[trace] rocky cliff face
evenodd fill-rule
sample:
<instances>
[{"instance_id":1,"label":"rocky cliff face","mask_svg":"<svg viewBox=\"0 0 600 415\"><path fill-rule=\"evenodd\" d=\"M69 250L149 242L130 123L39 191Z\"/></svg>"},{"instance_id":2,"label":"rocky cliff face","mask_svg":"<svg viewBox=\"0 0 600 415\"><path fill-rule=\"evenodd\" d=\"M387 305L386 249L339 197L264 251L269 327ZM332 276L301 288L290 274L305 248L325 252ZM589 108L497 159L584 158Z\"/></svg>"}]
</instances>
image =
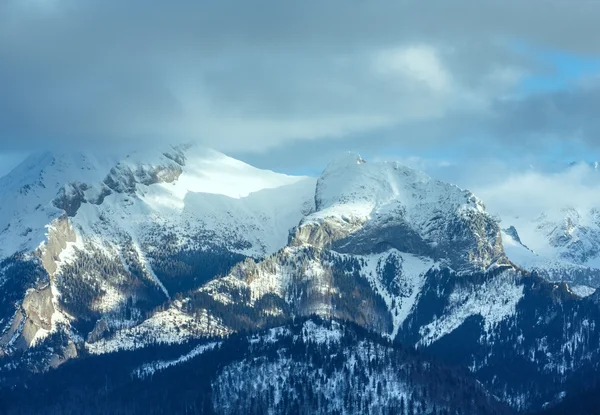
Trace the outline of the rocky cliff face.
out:
<instances>
[{"instance_id":1,"label":"rocky cliff face","mask_svg":"<svg viewBox=\"0 0 600 415\"><path fill-rule=\"evenodd\" d=\"M19 256L6 259L3 289L4 298L16 300L13 304L8 304L6 316L10 315L12 305L14 313L11 317L2 319L3 325L0 346L4 355L18 355L43 343L50 334L66 329L69 319L61 310L60 302L56 287L56 273L61 263L60 256L69 243L74 243L76 235L67 217L63 216L52 221L48 227L47 242L28 257ZM64 344L44 354L42 366L47 365L54 367L69 359L78 356L72 339L67 339ZM14 281L22 278L22 281Z\"/></svg>"}]
</instances>

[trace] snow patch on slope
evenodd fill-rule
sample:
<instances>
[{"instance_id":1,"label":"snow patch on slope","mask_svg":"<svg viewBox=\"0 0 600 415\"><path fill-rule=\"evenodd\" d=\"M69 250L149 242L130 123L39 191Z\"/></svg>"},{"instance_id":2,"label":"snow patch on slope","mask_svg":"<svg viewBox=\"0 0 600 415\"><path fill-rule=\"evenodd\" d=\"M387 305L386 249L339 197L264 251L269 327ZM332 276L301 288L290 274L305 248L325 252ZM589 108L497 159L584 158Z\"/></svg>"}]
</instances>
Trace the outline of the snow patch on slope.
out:
<instances>
[{"instance_id":1,"label":"snow patch on slope","mask_svg":"<svg viewBox=\"0 0 600 415\"><path fill-rule=\"evenodd\" d=\"M238 251L248 256L257 257L273 253L285 246L287 242L289 230L298 224L302 217L313 210L315 181L311 178L304 178L292 184L284 185L275 189L265 189L251 193L247 196L238 199L234 199L220 195L212 195L201 193L193 193L188 195L185 201L186 205L183 212L183 220L187 222L192 229L197 228L209 229L220 237L230 234L234 237L241 238L251 243L251 248Z\"/></svg>"},{"instance_id":2,"label":"snow patch on slope","mask_svg":"<svg viewBox=\"0 0 600 415\"><path fill-rule=\"evenodd\" d=\"M249 343L252 345L273 344L280 340L282 338L291 335L289 328L283 327L276 327L265 331L267 332L252 335L249 339Z\"/></svg>"},{"instance_id":3,"label":"snow patch on slope","mask_svg":"<svg viewBox=\"0 0 600 415\"><path fill-rule=\"evenodd\" d=\"M322 325L318 325L310 320L305 322L302 328L302 334L304 343L308 344L310 343L325 344L329 345L333 343L339 343L342 335L340 324L336 321L331 321L331 327L326 327Z\"/></svg>"},{"instance_id":4,"label":"snow patch on slope","mask_svg":"<svg viewBox=\"0 0 600 415\"><path fill-rule=\"evenodd\" d=\"M583 285L574 285L568 287L571 292L580 297L587 297L595 293L596 289L596 288L591 287Z\"/></svg>"},{"instance_id":5,"label":"snow patch on slope","mask_svg":"<svg viewBox=\"0 0 600 415\"><path fill-rule=\"evenodd\" d=\"M186 314L175 305L167 310L157 313L137 326L117 331L110 339L102 339L94 343L86 343L87 350L92 354L103 354L121 350L134 350L153 343L168 344L180 343L190 339L214 335L219 336L224 336L231 333L230 329L222 325L219 319L209 315L205 309L201 314L194 317Z\"/></svg>"},{"instance_id":6,"label":"snow patch on slope","mask_svg":"<svg viewBox=\"0 0 600 415\"><path fill-rule=\"evenodd\" d=\"M362 274L371 284L374 289L384 300L393 320L393 329L390 337L395 338L399 329L411 310L425 281L425 275L435 264L432 259L399 252L395 250L391 250L384 253L357 257L363 259L365 264L362 268ZM389 282L397 288L398 292L393 292L384 280L385 267L387 261L393 261L395 266L399 266L395 271L395 275L387 277L394 277Z\"/></svg>"},{"instance_id":7,"label":"snow patch on slope","mask_svg":"<svg viewBox=\"0 0 600 415\"><path fill-rule=\"evenodd\" d=\"M200 291L207 292L216 300L224 304L231 304L233 300L228 292L244 290L248 290L250 295L250 301L249 305L253 305L256 301L268 294L274 294L284 299L289 303L293 302L290 290L294 283L301 283L309 280L311 292L317 292L323 294L334 293L331 282L331 271L317 257L307 257L303 247L285 247L284 249L262 261L257 263L249 259L240 264L232 270L230 275L209 282L199 289ZM324 315L331 310L314 310Z\"/></svg>"},{"instance_id":8,"label":"snow patch on slope","mask_svg":"<svg viewBox=\"0 0 600 415\"><path fill-rule=\"evenodd\" d=\"M461 326L468 317L478 315L484 319L484 331L489 334L494 328L498 324L516 313L516 306L523 297L524 293L524 286L516 283L519 277L518 270L507 270L480 284L469 284L465 286L458 285L449 297L449 302L442 315L427 325L420 328L419 333L422 339L418 342L418 346L425 346L433 343Z\"/></svg>"},{"instance_id":9,"label":"snow patch on slope","mask_svg":"<svg viewBox=\"0 0 600 415\"><path fill-rule=\"evenodd\" d=\"M186 362L208 351L220 346L222 342L211 342L211 343L200 345L191 350L189 353L183 355L176 359L170 360L161 360L145 364L136 369L132 373L132 375L141 378L145 378L151 376L155 373Z\"/></svg>"}]
</instances>

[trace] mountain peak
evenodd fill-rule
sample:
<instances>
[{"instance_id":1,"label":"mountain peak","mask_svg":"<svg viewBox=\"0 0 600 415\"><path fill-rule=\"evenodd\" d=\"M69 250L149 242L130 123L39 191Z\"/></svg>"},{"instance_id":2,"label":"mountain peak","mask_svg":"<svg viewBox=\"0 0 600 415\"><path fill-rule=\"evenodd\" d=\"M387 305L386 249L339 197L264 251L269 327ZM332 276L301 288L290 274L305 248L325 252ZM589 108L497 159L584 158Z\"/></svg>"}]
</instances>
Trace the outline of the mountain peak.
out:
<instances>
[{"instance_id":1,"label":"mountain peak","mask_svg":"<svg viewBox=\"0 0 600 415\"><path fill-rule=\"evenodd\" d=\"M343 169L354 167L358 165L366 164L366 162L357 152L348 151L343 153L332 160L327 166L324 171L325 172Z\"/></svg>"},{"instance_id":2,"label":"mountain peak","mask_svg":"<svg viewBox=\"0 0 600 415\"><path fill-rule=\"evenodd\" d=\"M366 254L388 247L393 247L402 252L444 260L456 270L485 269L493 263L506 263L502 247L499 227L493 217L486 213L484 204L473 194L454 185L435 180L426 174L397 162L378 161L373 163L366 163L355 153L349 153L329 164L317 182L315 197L315 212L305 217L299 227L291 237L294 244L311 244L315 246L329 246L342 252ZM456 250L462 251L460 255L449 255Z\"/></svg>"}]
</instances>

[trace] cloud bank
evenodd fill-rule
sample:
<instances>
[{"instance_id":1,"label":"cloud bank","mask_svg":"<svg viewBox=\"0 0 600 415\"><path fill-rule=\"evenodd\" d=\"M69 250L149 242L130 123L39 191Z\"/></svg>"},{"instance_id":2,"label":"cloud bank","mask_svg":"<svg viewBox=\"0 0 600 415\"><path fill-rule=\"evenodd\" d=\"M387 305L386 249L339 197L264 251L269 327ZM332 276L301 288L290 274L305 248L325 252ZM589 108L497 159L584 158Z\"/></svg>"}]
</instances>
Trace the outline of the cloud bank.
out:
<instances>
[{"instance_id":1,"label":"cloud bank","mask_svg":"<svg viewBox=\"0 0 600 415\"><path fill-rule=\"evenodd\" d=\"M443 153L460 149L465 153L542 153L556 151L557 145L597 150L599 126L595 110L600 102L600 80L591 75L568 79L558 87L530 93L524 86L531 77L553 77L557 65L523 49L523 45L594 59L600 56L600 2L547 0L497 2L457 0L450 2L374 1L280 2L272 0L211 2L183 0L177 2L61 0L4 0L0 7L0 151L29 151L34 148L131 145L143 143L193 141L228 152L278 154L281 163L310 159L313 152L368 146L382 151L392 146L408 152L437 151Z\"/></svg>"}]
</instances>

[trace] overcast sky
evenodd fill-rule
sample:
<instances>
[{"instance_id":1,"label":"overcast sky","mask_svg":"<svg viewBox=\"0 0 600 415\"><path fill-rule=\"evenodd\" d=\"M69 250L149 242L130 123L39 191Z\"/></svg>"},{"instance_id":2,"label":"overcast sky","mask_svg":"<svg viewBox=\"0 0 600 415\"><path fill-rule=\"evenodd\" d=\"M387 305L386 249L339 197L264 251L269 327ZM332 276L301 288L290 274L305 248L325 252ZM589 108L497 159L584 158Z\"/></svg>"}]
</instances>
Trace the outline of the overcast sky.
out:
<instances>
[{"instance_id":1,"label":"overcast sky","mask_svg":"<svg viewBox=\"0 0 600 415\"><path fill-rule=\"evenodd\" d=\"M354 149L371 158L404 159L438 172L437 167L473 165L536 166L599 158L600 134L600 1L590 0L469 1L465 0L423 1L308 0L287 2L278 0L163 1L141 0L1 0L0 5L0 154L0 165L6 166L29 151L47 148L98 148L147 145L166 142L197 141L259 166L294 173L317 173L334 154Z\"/></svg>"}]
</instances>

